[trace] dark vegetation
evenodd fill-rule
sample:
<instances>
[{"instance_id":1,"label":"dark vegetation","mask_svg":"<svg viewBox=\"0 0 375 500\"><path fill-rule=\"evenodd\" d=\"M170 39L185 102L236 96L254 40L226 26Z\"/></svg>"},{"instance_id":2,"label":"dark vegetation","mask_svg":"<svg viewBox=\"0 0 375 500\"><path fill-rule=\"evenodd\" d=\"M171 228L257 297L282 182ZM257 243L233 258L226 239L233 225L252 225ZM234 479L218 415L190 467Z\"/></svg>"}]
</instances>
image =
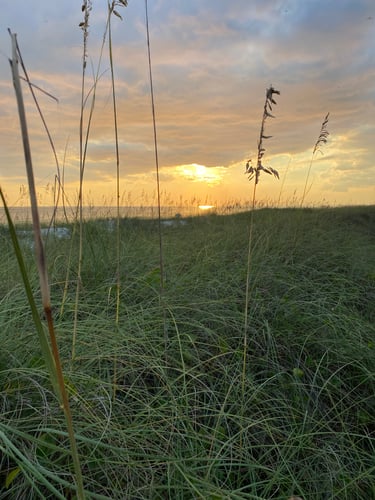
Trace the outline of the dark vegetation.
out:
<instances>
[{"instance_id":1,"label":"dark vegetation","mask_svg":"<svg viewBox=\"0 0 375 500\"><path fill-rule=\"evenodd\" d=\"M375 381L375 207L364 207L308 209L265 209L254 212L253 241L250 280L249 327L245 392L241 388L246 268L249 213L226 216L216 215L187 219L187 224L163 228L165 287L160 295L158 224L152 220L121 220L121 294L119 323L115 323L117 270L115 235L104 220L84 223L84 243L75 359L71 358L78 246L75 241L47 239L47 251L54 318L70 398L87 498L260 499L286 499L294 494L306 499L369 499L375 497L374 385ZM1 229L0 304L0 498L74 498L71 460L64 420L49 382L6 227ZM24 253L38 304L38 278L31 249L24 243Z\"/></svg>"}]
</instances>

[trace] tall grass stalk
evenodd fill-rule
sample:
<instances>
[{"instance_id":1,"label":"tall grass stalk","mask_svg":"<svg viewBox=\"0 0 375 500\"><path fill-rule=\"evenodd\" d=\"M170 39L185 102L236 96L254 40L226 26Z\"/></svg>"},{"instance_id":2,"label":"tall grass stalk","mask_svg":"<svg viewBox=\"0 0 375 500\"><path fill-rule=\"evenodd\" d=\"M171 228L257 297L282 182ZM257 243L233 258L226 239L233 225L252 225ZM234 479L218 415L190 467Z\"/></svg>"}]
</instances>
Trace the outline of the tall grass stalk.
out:
<instances>
[{"instance_id":1,"label":"tall grass stalk","mask_svg":"<svg viewBox=\"0 0 375 500\"><path fill-rule=\"evenodd\" d=\"M36 320L35 305L31 299L32 295L31 290L28 286L26 270L22 263L20 248L16 241L14 228L10 223L13 241L23 277L30 305L33 311L34 321L37 326L46 363L51 371L51 378L55 381L53 385L65 415L66 424L69 436L72 457L74 466L78 499L82 499L85 497L83 485L83 481L77 445L74 432L72 417L61 364L52 314L45 252L42 240L40 223L34 177L30 145L27 127L26 117L18 68L19 52L16 35L10 32L12 43L12 55L11 66L20 122L29 190L35 246L35 253L38 271L44 312L47 322L53 360L41 333L43 329ZM10 222L9 210L7 212L8 222ZM4 206L6 206L5 201L2 195Z\"/></svg>"},{"instance_id":2,"label":"tall grass stalk","mask_svg":"<svg viewBox=\"0 0 375 500\"><path fill-rule=\"evenodd\" d=\"M72 342L72 351L71 358L73 363L75 359L76 340L77 336L79 296L80 296L81 280L83 253L83 181L88 140L93 113L96 93L96 79L94 82L93 94L91 102L91 106L86 131L84 131L84 114L86 99L86 72L88 52L87 51L88 33L90 13L92 9L92 4L91 0L84 0L82 7L84 15L84 19L79 25L83 32L83 49L82 68L81 91L80 121L79 128L79 184L78 201L76 217L79 217L79 253L77 273L77 278L74 313L74 322ZM72 237L72 245L74 239ZM66 283L69 281L67 277Z\"/></svg>"},{"instance_id":3,"label":"tall grass stalk","mask_svg":"<svg viewBox=\"0 0 375 500\"><path fill-rule=\"evenodd\" d=\"M83 185L86 160L89 143L89 139L96 101L97 86L100 78L101 65L103 57L105 45L110 28L110 21L112 14L122 19L121 15L114 8L118 6L127 6L127 0L115 0L108 3L108 12L106 25L100 50L98 63L93 84L86 95L86 75L88 52L89 21L93 3L89 0L84 0L82 7L82 11L84 15L84 19L79 25L83 32L83 47L82 66L81 95L79 137L80 160L79 171L79 188L77 213L79 228L79 255L77 273L77 282L75 304L75 317L72 344L72 363L76 355L76 348L79 308L79 299L82 282L83 242ZM117 186L117 205L119 214L119 202L120 198L119 189L119 154L118 150L117 117L115 117L116 166ZM113 62L112 53L112 43L110 40L109 46L112 87L112 96L115 95ZM91 95L91 99L86 126L84 123L86 105ZM113 105L114 113L116 116L116 101L113 97ZM117 286L117 300L119 300L119 291ZM118 223L119 225L119 217L117 217Z\"/></svg>"},{"instance_id":4,"label":"tall grass stalk","mask_svg":"<svg viewBox=\"0 0 375 500\"><path fill-rule=\"evenodd\" d=\"M280 206L280 204L284 186L285 184L286 179L290 166L292 159L292 155L290 155L289 158L289 160L284 174L283 177L280 188L278 199L276 206L278 209Z\"/></svg>"},{"instance_id":5,"label":"tall grass stalk","mask_svg":"<svg viewBox=\"0 0 375 500\"><path fill-rule=\"evenodd\" d=\"M277 105L273 95L280 95L280 92L271 85L266 91L266 96L263 109L263 113L257 147L257 160L255 168L252 165L252 159L248 160L246 166L246 173L250 181L254 179L251 207L249 234L248 243L247 266L246 279L245 300L244 323L243 355L242 372L242 395L245 391L245 385L248 347L248 324L250 292L250 281L251 263L253 242L254 212L256 204L256 192L259 181L261 171L279 178L278 172L269 166L265 167L263 164L263 159L265 151L263 141L273 136L265 135L265 127L267 118L274 117L271 113L273 105Z\"/></svg>"},{"instance_id":6,"label":"tall grass stalk","mask_svg":"<svg viewBox=\"0 0 375 500\"><path fill-rule=\"evenodd\" d=\"M329 120L329 114L328 112L322 123L319 135L317 140L314 146L311 158L308 169L303 192L300 205L300 208L302 208L305 200L306 195L308 191L308 183L313 162L316 154L319 150L322 154L321 148L322 145L327 143L329 133L327 129L327 125Z\"/></svg>"},{"instance_id":7,"label":"tall grass stalk","mask_svg":"<svg viewBox=\"0 0 375 500\"><path fill-rule=\"evenodd\" d=\"M153 131L154 142L155 162L156 174L157 194L158 216L159 253L160 279L160 301L163 308L163 322L165 346L166 348L168 341L166 327L166 313L162 303L163 299L164 285L164 270L163 247L161 220L161 197L160 186L159 163L158 147L156 123L156 118L152 69L152 65L150 43L149 25L148 6L148 0L145 0L145 13L146 29L147 41L148 61L149 73L150 89L152 113Z\"/></svg>"},{"instance_id":8,"label":"tall grass stalk","mask_svg":"<svg viewBox=\"0 0 375 500\"><path fill-rule=\"evenodd\" d=\"M120 221L120 161L119 146L118 127L115 82L112 40L111 19L113 14L122 20L121 15L114 9L119 3L113 0L112 3L108 3L108 17L107 21L108 31L109 56L111 81L113 112L115 144L116 168L116 250L116 304L115 321L116 331L118 335L120 304L120 289L121 285L120 278L120 250L121 244ZM116 354L114 359L113 380L113 398L115 398L117 381L117 357ZM127 7L127 0L120 0L120 5Z\"/></svg>"}]
</instances>

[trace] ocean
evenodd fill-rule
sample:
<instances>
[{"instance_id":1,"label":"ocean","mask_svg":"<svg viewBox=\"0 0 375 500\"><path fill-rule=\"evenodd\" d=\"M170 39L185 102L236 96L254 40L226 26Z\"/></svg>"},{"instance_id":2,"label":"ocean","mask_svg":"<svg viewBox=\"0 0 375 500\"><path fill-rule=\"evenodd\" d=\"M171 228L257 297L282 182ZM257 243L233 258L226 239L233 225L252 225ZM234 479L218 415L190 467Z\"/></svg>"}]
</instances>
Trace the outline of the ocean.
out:
<instances>
[{"instance_id":1,"label":"ocean","mask_svg":"<svg viewBox=\"0 0 375 500\"><path fill-rule=\"evenodd\" d=\"M211 213L226 214L242 211L249 208L233 205L220 207L206 206L201 207L197 206L193 207L165 206L161 207L161 217L164 219L169 219L177 217L185 217L203 215ZM75 208L67 207L59 207L55 210L53 206L45 207L39 207L39 213L41 224L49 224L54 216L56 223L70 223L74 221L75 217ZM155 206L122 206L120 209L120 218L135 218L156 219L158 216L158 208ZM83 220L108 219L114 219L117 215L117 207L109 206L85 206L83 209ZM12 219L15 224L26 224L31 223L31 211L30 207L9 207L9 209ZM5 211L0 210L0 225L6 224L6 220Z\"/></svg>"}]
</instances>

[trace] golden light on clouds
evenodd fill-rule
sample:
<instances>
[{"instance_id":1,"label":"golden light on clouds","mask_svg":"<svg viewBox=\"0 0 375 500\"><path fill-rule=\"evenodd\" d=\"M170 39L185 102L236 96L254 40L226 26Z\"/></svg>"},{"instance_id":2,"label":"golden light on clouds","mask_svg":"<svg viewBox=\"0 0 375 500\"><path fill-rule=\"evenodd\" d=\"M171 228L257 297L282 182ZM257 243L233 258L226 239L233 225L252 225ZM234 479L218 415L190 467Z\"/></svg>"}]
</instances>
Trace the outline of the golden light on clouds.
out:
<instances>
[{"instance_id":1,"label":"golden light on clouds","mask_svg":"<svg viewBox=\"0 0 375 500\"><path fill-rule=\"evenodd\" d=\"M175 167L175 171L176 171L178 175L190 181L197 182L205 183L209 185L216 185L221 183L225 175L226 171L225 167L208 167L199 164L193 163L194 164L182 165Z\"/></svg>"}]
</instances>

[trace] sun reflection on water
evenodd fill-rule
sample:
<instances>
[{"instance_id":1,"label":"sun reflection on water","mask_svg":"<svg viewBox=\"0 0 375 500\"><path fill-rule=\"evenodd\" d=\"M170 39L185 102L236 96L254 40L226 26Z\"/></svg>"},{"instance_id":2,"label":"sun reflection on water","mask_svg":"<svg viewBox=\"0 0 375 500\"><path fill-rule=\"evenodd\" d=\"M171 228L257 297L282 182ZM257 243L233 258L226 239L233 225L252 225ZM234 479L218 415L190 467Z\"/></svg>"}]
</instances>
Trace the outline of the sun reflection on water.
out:
<instances>
[{"instance_id":1,"label":"sun reflection on water","mask_svg":"<svg viewBox=\"0 0 375 500\"><path fill-rule=\"evenodd\" d=\"M216 208L215 205L199 205L199 207L198 208L203 211L206 211Z\"/></svg>"}]
</instances>

